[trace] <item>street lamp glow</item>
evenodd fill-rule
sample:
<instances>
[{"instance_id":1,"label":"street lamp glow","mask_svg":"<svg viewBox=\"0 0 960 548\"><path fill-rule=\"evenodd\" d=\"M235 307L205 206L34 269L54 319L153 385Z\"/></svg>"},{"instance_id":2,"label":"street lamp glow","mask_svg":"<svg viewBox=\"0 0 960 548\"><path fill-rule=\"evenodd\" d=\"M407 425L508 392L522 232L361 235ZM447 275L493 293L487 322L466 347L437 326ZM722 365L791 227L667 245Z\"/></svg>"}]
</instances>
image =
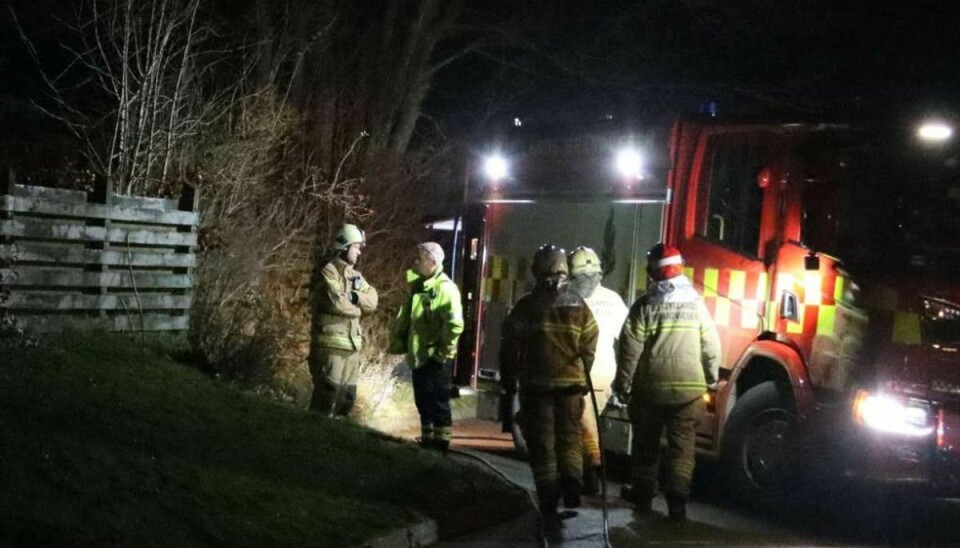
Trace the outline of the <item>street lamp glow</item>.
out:
<instances>
[{"instance_id":1,"label":"street lamp glow","mask_svg":"<svg viewBox=\"0 0 960 548\"><path fill-rule=\"evenodd\" d=\"M495 182L503 179L507 176L508 170L508 165L505 159L499 155L493 155L486 158L484 162L484 171L488 178Z\"/></svg>"},{"instance_id":2,"label":"street lamp glow","mask_svg":"<svg viewBox=\"0 0 960 548\"><path fill-rule=\"evenodd\" d=\"M919 127L917 134L920 139L929 142L942 142L950 139L953 135L953 128L948 124L941 122L927 122Z\"/></svg>"},{"instance_id":3,"label":"street lamp glow","mask_svg":"<svg viewBox=\"0 0 960 548\"><path fill-rule=\"evenodd\" d=\"M631 148L624 148L617 153L616 160L616 169L621 176L628 178L638 179L642 178L642 160L638 150Z\"/></svg>"}]
</instances>

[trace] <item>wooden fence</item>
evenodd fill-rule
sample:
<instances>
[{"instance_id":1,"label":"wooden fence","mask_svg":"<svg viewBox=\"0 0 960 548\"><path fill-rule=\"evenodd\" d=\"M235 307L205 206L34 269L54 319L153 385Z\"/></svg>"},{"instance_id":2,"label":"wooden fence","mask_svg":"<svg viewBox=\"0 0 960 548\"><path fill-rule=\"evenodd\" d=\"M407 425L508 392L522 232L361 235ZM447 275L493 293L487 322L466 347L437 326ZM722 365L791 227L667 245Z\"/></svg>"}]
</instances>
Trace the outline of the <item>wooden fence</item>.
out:
<instances>
[{"instance_id":1,"label":"wooden fence","mask_svg":"<svg viewBox=\"0 0 960 548\"><path fill-rule=\"evenodd\" d=\"M92 193L17 184L13 171L0 182L0 312L14 319L17 327L40 332L61 330L68 325L96 326L115 331L143 331L184 330L189 327L198 221L197 196L192 187L186 185L180 200L174 200L114 195L105 183Z\"/></svg>"}]
</instances>

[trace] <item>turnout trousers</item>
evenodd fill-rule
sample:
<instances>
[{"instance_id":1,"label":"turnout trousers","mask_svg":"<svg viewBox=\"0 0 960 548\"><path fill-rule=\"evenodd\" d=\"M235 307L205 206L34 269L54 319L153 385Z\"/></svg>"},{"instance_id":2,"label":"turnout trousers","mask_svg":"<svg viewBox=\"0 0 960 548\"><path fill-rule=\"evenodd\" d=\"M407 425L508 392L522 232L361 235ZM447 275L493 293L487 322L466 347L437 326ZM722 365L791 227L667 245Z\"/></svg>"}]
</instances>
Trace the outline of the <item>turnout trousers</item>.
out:
<instances>
[{"instance_id":1,"label":"turnout trousers","mask_svg":"<svg viewBox=\"0 0 960 548\"><path fill-rule=\"evenodd\" d=\"M310 409L329 417L336 416L345 416L349 414L356 399L357 385L360 365L359 352L315 346L312 350L309 359L309 365L314 387L310 405Z\"/></svg>"},{"instance_id":2,"label":"turnout trousers","mask_svg":"<svg viewBox=\"0 0 960 548\"><path fill-rule=\"evenodd\" d=\"M584 466L599 468L601 464L600 440L597 419L594 412L593 403L589 392L584 398L584 409L582 415L582 430L584 462ZM602 412L608 399L605 391L595 391L594 393L597 400L597 409Z\"/></svg>"},{"instance_id":3,"label":"turnout trousers","mask_svg":"<svg viewBox=\"0 0 960 548\"><path fill-rule=\"evenodd\" d=\"M658 479L660 475L661 435L665 429L667 442L664 452L664 465L662 491L667 494L680 497L685 500L689 495L695 460L696 427L705 410L705 403L700 397L690 402L678 405L661 405L643 402L630 406L629 410L633 429L632 460L632 485L637 498L652 498L658 493Z\"/></svg>"},{"instance_id":4,"label":"turnout trousers","mask_svg":"<svg viewBox=\"0 0 960 548\"><path fill-rule=\"evenodd\" d=\"M520 426L527 443L530 463L541 505L555 505L561 494L562 484L572 484L580 490L583 457L581 423L583 413L584 399L581 392L571 393L548 392L542 393L529 393L520 388Z\"/></svg>"},{"instance_id":5,"label":"turnout trousers","mask_svg":"<svg viewBox=\"0 0 960 548\"><path fill-rule=\"evenodd\" d=\"M452 414L450 404L450 395L452 383L452 367L448 362L441 363L432 360L412 370L412 375L415 403L420 416L422 440L427 445L433 444L442 447L448 446L453 434L452 423Z\"/></svg>"}]
</instances>

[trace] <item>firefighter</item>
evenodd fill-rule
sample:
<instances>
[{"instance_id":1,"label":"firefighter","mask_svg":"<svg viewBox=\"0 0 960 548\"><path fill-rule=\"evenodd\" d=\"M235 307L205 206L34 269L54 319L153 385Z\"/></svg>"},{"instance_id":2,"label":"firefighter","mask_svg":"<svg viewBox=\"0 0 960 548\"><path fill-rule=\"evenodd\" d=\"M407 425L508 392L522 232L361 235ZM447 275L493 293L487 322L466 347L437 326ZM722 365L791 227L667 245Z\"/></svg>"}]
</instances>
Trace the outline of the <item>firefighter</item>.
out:
<instances>
[{"instance_id":1,"label":"firefighter","mask_svg":"<svg viewBox=\"0 0 960 548\"><path fill-rule=\"evenodd\" d=\"M620 295L601 285L602 267L600 259L591 248L580 246L568 255L568 263L571 279L570 285L585 300L599 327L599 334L594 363L590 373L591 383L599 410L604 408L616 370L616 356L615 351L621 329L627 317L628 309ZM595 494L599 492L598 472L601 462L597 420L588 394L585 398L585 407L582 419L583 445L584 453L583 490L584 494Z\"/></svg>"},{"instance_id":2,"label":"firefighter","mask_svg":"<svg viewBox=\"0 0 960 548\"><path fill-rule=\"evenodd\" d=\"M561 495L566 509L580 506L582 454L581 421L587 384L586 377L593 363L598 334L597 324L583 299L567 285L568 267L565 251L552 245L543 245L533 256L532 269L536 282L533 291L520 299L504 321L502 332L501 359L502 397L511 400L519 388L520 403L519 424L526 439L544 527L547 532L556 532L561 524L557 509Z\"/></svg>"},{"instance_id":3,"label":"firefighter","mask_svg":"<svg viewBox=\"0 0 960 548\"><path fill-rule=\"evenodd\" d=\"M412 368L415 403L421 419L421 443L423 447L447 451L452 437L452 415L449 401L452 383L452 371L458 340L464 328L461 297L458 287L443 271L444 251L436 242L425 242L416 246L413 262L414 268L406 275L410 285L410 292L391 329L389 352L396 354L406 354L408 367Z\"/></svg>"},{"instance_id":4,"label":"firefighter","mask_svg":"<svg viewBox=\"0 0 960 548\"><path fill-rule=\"evenodd\" d=\"M309 365L314 387L310 408L327 416L347 416L355 403L362 342L360 323L360 316L374 312L378 303L378 293L355 268L366 242L363 230L352 224L345 224L337 231L333 246L338 253L321 268L315 284Z\"/></svg>"},{"instance_id":5,"label":"firefighter","mask_svg":"<svg viewBox=\"0 0 960 548\"><path fill-rule=\"evenodd\" d=\"M650 287L632 306L620 336L616 375L612 388L611 400L616 406L625 401L633 428L632 464L632 485L624 488L622 497L635 504L639 512L650 512L652 500L657 492L661 432L666 429L666 469L662 490L665 494L670 519L681 521L686 520L686 505L694 467L695 433L697 422L706 409L703 397L709 385L717 381L720 357L719 335L700 296L682 270L682 257L677 249L658 243L647 255L647 272L652 282Z\"/></svg>"}]
</instances>

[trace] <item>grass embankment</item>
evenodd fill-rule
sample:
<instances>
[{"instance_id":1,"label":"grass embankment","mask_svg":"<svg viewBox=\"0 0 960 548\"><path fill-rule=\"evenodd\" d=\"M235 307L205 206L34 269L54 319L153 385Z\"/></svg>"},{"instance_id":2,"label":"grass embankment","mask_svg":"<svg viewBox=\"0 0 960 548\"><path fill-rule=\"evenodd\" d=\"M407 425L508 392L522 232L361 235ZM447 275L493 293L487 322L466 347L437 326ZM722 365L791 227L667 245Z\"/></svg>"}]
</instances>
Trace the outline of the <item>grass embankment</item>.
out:
<instances>
[{"instance_id":1,"label":"grass embankment","mask_svg":"<svg viewBox=\"0 0 960 548\"><path fill-rule=\"evenodd\" d=\"M40 349L3 350L0 356L0 542L12 545L88 545L353 546L410 520L415 513L434 517L442 522L466 508L496 499L521 503L523 496L495 478L436 454L347 422L323 419L303 411L253 397L160 354L142 350L120 336L72 333L42 344Z\"/></svg>"}]
</instances>

